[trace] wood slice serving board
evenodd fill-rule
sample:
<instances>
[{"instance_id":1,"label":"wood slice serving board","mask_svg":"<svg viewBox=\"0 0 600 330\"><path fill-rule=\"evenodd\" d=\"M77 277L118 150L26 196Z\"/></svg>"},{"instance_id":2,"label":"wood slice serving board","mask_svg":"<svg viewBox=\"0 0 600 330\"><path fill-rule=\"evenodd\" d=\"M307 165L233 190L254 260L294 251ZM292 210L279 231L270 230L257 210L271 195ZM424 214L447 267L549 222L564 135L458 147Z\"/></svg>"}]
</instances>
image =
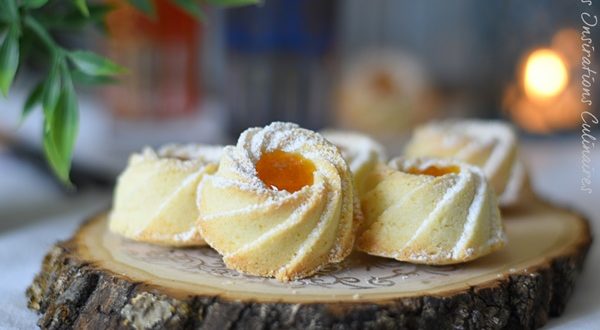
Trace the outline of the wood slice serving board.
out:
<instances>
[{"instance_id":1,"label":"wood slice serving board","mask_svg":"<svg viewBox=\"0 0 600 330\"><path fill-rule=\"evenodd\" d=\"M526 209L503 214L510 243L503 250L467 264L439 267L416 265L355 253L345 261L328 267L314 277L283 284L275 280L244 275L226 268L218 254L210 248L186 249L173 249L128 241L107 231L107 219L104 213L86 222L70 240L56 244L46 257L42 269L27 292L30 307L40 313L39 326L50 329L75 328L95 329L116 328L136 328L273 329L336 329L435 328L500 329L537 328L546 323L548 317L562 314L591 242L590 230L586 220L575 213L537 201Z\"/></svg>"}]
</instances>

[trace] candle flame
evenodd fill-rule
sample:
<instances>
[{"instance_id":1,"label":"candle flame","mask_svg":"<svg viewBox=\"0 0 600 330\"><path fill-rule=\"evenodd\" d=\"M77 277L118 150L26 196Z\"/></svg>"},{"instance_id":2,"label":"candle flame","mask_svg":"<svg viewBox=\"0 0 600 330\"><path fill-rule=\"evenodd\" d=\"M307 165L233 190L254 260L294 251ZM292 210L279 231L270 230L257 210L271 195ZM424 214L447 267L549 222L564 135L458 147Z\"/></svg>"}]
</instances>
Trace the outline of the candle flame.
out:
<instances>
[{"instance_id":1,"label":"candle flame","mask_svg":"<svg viewBox=\"0 0 600 330\"><path fill-rule=\"evenodd\" d=\"M558 95L565 90L568 80L567 67L560 55L555 51L548 49L539 49L532 52L526 59L524 73L524 86L525 92L530 98L537 99L547 99Z\"/></svg>"}]
</instances>

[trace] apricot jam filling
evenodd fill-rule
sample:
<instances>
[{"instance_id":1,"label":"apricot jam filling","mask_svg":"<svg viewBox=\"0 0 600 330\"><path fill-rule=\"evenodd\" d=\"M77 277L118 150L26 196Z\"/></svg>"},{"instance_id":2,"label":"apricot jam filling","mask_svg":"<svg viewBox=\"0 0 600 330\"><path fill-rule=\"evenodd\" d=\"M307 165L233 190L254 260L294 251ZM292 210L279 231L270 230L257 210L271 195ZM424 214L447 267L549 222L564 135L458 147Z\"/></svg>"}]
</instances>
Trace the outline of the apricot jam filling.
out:
<instances>
[{"instance_id":1,"label":"apricot jam filling","mask_svg":"<svg viewBox=\"0 0 600 330\"><path fill-rule=\"evenodd\" d=\"M313 184L313 173L315 169L313 162L296 153L292 153L276 150L271 152L263 153L261 157L256 164L256 168L258 176L268 187L275 187L279 190L285 190L291 193L295 192L301 189L305 186Z\"/></svg>"},{"instance_id":2,"label":"apricot jam filling","mask_svg":"<svg viewBox=\"0 0 600 330\"><path fill-rule=\"evenodd\" d=\"M410 168L406 171L405 172L410 174L421 175L427 175L437 177L453 173L459 173L460 169L456 166L442 167L433 166L429 166L428 168L422 169L414 168Z\"/></svg>"},{"instance_id":3,"label":"apricot jam filling","mask_svg":"<svg viewBox=\"0 0 600 330\"><path fill-rule=\"evenodd\" d=\"M379 71L374 74L371 79L371 84L373 89L380 94L387 95L393 93L395 88L392 76L388 72L384 71Z\"/></svg>"}]
</instances>

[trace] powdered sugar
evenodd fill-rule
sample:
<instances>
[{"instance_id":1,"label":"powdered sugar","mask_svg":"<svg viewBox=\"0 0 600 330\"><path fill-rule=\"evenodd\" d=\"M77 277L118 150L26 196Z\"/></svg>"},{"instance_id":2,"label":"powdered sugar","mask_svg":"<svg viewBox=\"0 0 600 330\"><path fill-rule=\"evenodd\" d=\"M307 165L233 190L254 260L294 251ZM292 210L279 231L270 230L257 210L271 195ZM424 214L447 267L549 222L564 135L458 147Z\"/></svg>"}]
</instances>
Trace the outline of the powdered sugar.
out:
<instances>
[{"instance_id":1,"label":"powdered sugar","mask_svg":"<svg viewBox=\"0 0 600 330\"><path fill-rule=\"evenodd\" d=\"M344 158L348 163L353 173L357 173L366 163L373 162L384 162L387 160L387 156L384 147L374 140L367 136L359 133L333 130L326 130L321 132L324 137L339 148Z\"/></svg>"},{"instance_id":2,"label":"powdered sugar","mask_svg":"<svg viewBox=\"0 0 600 330\"><path fill-rule=\"evenodd\" d=\"M113 208L110 214L111 230L130 238L142 241L149 241L161 244L184 245L194 245L203 244L195 224L197 216L197 212L172 212L172 210L194 210L194 197L193 192L204 175L215 170L216 165L202 159L202 148L210 149L211 157L222 148L218 147L191 145L185 146L171 145L161 149L157 152L147 146L140 153L132 154L127 168L119 177L115 193Z\"/></svg>"},{"instance_id":3,"label":"powdered sugar","mask_svg":"<svg viewBox=\"0 0 600 330\"><path fill-rule=\"evenodd\" d=\"M153 241L160 242L160 241L169 242L188 242L193 241L202 242L201 236L196 227L194 226L185 231L179 233L173 234L168 235L160 233L154 233L151 235L149 235Z\"/></svg>"},{"instance_id":4,"label":"powdered sugar","mask_svg":"<svg viewBox=\"0 0 600 330\"><path fill-rule=\"evenodd\" d=\"M421 174L411 174L414 170L423 171L431 167L444 168L455 167L459 169L458 173L450 172L439 177L440 180L445 180L450 184L444 192L442 197L428 213L421 219L415 219L415 221L422 221L404 244L401 249L389 255L389 252L377 252L376 254L414 262L440 264L457 262L471 259L504 243L505 238L495 196L489 188L482 170L474 166L454 160L429 158L416 158L412 159L396 158L389 161L389 166L396 170L414 175ZM426 238L429 232L434 226L436 220L443 216L454 217L443 212L452 212L452 206L467 189L474 189L474 194L470 202L465 218L456 219L462 226L459 237L453 243L453 248L432 250L428 249L422 250L418 242ZM474 246L471 243L474 235L487 235L485 243ZM487 233L477 232L477 226L481 221L489 222L490 229ZM436 181L431 176L429 180L425 180L417 189ZM393 204L399 205L407 200L403 194L404 197ZM407 192L408 196L415 190Z\"/></svg>"},{"instance_id":5,"label":"powdered sugar","mask_svg":"<svg viewBox=\"0 0 600 330\"><path fill-rule=\"evenodd\" d=\"M149 161L157 161L164 165L170 166L170 167L183 169L198 168L208 164L218 164L220 160L223 150L223 146L218 146L194 144L181 145L175 144L170 144L162 147L156 151L152 148L147 146L143 148L141 152L132 154L129 159L129 164L131 165Z\"/></svg>"},{"instance_id":6,"label":"powdered sugar","mask_svg":"<svg viewBox=\"0 0 600 330\"><path fill-rule=\"evenodd\" d=\"M268 193L277 190L267 186L257 177L255 166L263 153L278 150L294 153L299 153L304 157L317 163L325 161L334 165L338 171L348 171L348 167L335 147L315 132L301 128L297 125L292 123L275 122L263 128L249 128L241 134L236 146L225 147L223 155L231 160L228 164L233 172L239 175L235 179L240 185L244 184L260 193ZM327 177L331 173L322 173L325 169L317 165L316 170Z\"/></svg>"},{"instance_id":7,"label":"powdered sugar","mask_svg":"<svg viewBox=\"0 0 600 330\"><path fill-rule=\"evenodd\" d=\"M467 160L473 155L480 153L485 150L492 149L485 162L481 166L488 179L492 179L499 175L505 166L510 166L510 173L506 186L495 187L500 195L500 200L503 205L509 205L517 199L526 177L521 175L522 165L518 157L516 134L510 125L499 121L467 120L450 120L446 121L430 123L417 129L414 140L428 141L433 136L441 137L441 147L445 149L459 148L452 157L462 160Z\"/></svg>"},{"instance_id":8,"label":"powdered sugar","mask_svg":"<svg viewBox=\"0 0 600 330\"><path fill-rule=\"evenodd\" d=\"M224 146L214 145L190 144L169 144L161 147L157 152L158 156L165 158L178 158L184 160L200 160L209 163L217 163L220 161L223 151Z\"/></svg>"},{"instance_id":9,"label":"powdered sugar","mask_svg":"<svg viewBox=\"0 0 600 330\"><path fill-rule=\"evenodd\" d=\"M312 223L307 217L319 216L318 220L301 246L281 269L266 270L262 273L282 279L299 275L306 276L315 272L321 265L314 269L302 269L296 274L289 274L291 268L297 260L307 257L305 254L315 253L324 247L314 248L320 240L334 242L329 249L337 254L343 242L336 236L323 238L325 226L333 224L340 228L349 228L345 222L353 222L353 190L350 170L337 148L319 134L292 123L275 122L263 128L249 128L240 135L236 145L224 148L219 169L215 174L206 176L198 189L198 203L201 215L200 226L205 222L215 222L233 215L246 214L250 215L256 212L281 212L278 206L293 198L297 199L297 204L287 219L271 228L264 228L259 237L235 250L220 249L219 237L208 237L207 241L222 254L227 256L226 262L238 254L244 254L244 258L253 258L244 253L271 244L271 237L296 226ZM290 192L266 185L258 176L256 166L263 154L277 150L298 154L314 163L313 183L295 192ZM230 194L244 198L241 191L250 196L247 203L241 202L234 210L229 206L223 209L211 204L211 212L207 213L202 207L201 195L208 194L225 198ZM322 204L322 212L317 215L310 215L312 210ZM228 265L243 271L247 269L234 264ZM227 235L227 228L223 228L223 235ZM308 197L298 198L300 194Z\"/></svg>"}]
</instances>

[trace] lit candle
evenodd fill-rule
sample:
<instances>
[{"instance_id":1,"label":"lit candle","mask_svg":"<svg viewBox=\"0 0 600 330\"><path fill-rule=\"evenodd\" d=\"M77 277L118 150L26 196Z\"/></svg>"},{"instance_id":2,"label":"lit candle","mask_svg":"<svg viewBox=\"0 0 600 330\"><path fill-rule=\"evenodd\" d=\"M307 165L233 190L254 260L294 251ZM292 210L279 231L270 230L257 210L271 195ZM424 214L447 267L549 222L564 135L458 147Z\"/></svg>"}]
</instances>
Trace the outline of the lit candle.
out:
<instances>
[{"instance_id":1,"label":"lit candle","mask_svg":"<svg viewBox=\"0 0 600 330\"><path fill-rule=\"evenodd\" d=\"M553 98L561 94L566 88L568 81L568 75L567 68L564 61L558 53L549 49L539 49L532 52L527 58L525 64L523 78L523 84L526 95L530 98L536 100L545 100Z\"/></svg>"},{"instance_id":2,"label":"lit candle","mask_svg":"<svg viewBox=\"0 0 600 330\"><path fill-rule=\"evenodd\" d=\"M581 104L578 99L574 86L569 80L573 67L573 60L564 54L571 53L573 35L561 33L561 43L554 44L551 48L539 48L534 50L526 55L518 74L518 80L507 88L504 100L504 106L511 116L512 120L527 131L539 133L548 133L559 130L569 129L575 127L579 121L579 115L581 111Z\"/></svg>"}]
</instances>

